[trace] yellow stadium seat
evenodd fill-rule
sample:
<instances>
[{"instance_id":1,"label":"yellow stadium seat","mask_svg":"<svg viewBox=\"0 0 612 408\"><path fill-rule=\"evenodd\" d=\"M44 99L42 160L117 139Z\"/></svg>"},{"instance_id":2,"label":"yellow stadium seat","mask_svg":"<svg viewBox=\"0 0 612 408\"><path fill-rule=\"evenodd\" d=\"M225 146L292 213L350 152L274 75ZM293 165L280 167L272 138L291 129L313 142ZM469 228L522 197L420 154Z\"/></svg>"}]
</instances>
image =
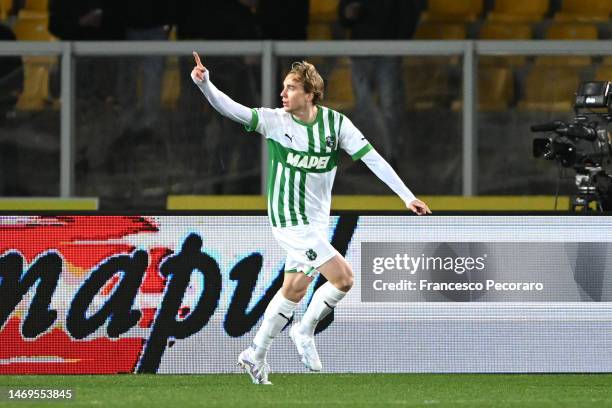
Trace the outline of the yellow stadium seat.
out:
<instances>
[{"instance_id":1,"label":"yellow stadium seat","mask_svg":"<svg viewBox=\"0 0 612 408\"><path fill-rule=\"evenodd\" d=\"M330 40L333 38L332 29L331 25L328 23L310 23L307 27L307 39L311 41Z\"/></svg>"},{"instance_id":2,"label":"yellow stadium seat","mask_svg":"<svg viewBox=\"0 0 612 408\"><path fill-rule=\"evenodd\" d=\"M605 56L602 61L602 65L612 65L612 56Z\"/></svg>"},{"instance_id":3,"label":"yellow stadium seat","mask_svg":"<svg viewBox=\"0 0 612 408\"><path fill-rule=\"evenodd\" d=\"M554 21L564 23L570 22L587 23L604 23L609 21L609 14L602 15L598 14L581 14L562 12L557 12L554 17Z\"/></svg>"},{"instance_id":4,"label":"yellow stadium seat","mask_svg":"<svg viewBox=\"0 0 612 408\"><path fill-rule=\"evenodd\" d=\"M550 6L550 0L495 0L493 11L497 13L515 15L536 16L541 19L548 11Z\"/></svg>"},{"instance_id":5,"label":"yellow stadium seat","mask_svg":"<svg viewBox=\"0 0 612 408\"><path fill-rule=\"evenodd\" d=\"M479 69L478 74L478 110L485 112L499 112L507 110L511 103L514 97L514 82L511 68L490 66ZM460 111L463 107L463 100L457 100L452 102L451 109L454 111Z\"/></svg>"},{"instance_id":6,"label":"yellow stadium seat","mask_svg":"<svg viewBox=\"0 0 612 408\"><path fill-rule=\"evenodd\" d=\"M563 12L569 13L586 15L595 14L604 15L608 18L612 10L612 1L608 0L563 0L561 10Z\"/></svg>"},{"instance_id":7,"label":"yellow stadium seat","mask_svg":"<svg viewBox=\"0 0 612 408\"><path fill-rule=\"evenodd\" d=\"M348 59L341 59L338 64L330 71L326 82L325 99L325 103L334 109L341 110L352 110L355 105L355 101L352 83L351 67Z\"/></svg>"},{"instance_id":8,"label":"yellow stadium seat","mask_svg":"<svg viewBox=\"0 0 612 408\"><path fill-rule=\"evenodd\" d=\"M530 24L505 24L486 22L481 27L479 36L481 39L502 40L527 40L532 38L532 30Z\"/></svg>"},{"instance_id":9,"label":"yellow stadium seat","mask_svg":"<svg viewBox=\"0 0 612 408\"><path fill-rule=\"evenodd\" d=\"M0 0L0 21L2 21L6 20L12 8L13 4L13 0Z\"/></svg>"},{"instance_id":10,"label":"yellow stadium seat","mask_svg":"<svg viewBox=\"0 0 612 408\"><path fill-rule=\"evenodd\" d=\"M509 107L514 97L514 85L512 69L504 67L483 67L478 70L478 91L479 109L482 111L504 111Z\"/></svg>"},{"instance_id":11,"label":"yellow stadium seat","mask_svg":"<svg viewBox=\"0 0 612 408\"><path fill-rule=\"evenodd\" d=\"M466 38L467 32L465 25L462 23L450 23L428 22L423 22L418 25L415 33L414 38L418 40L461 40ZM404 59L404 65L455 65L460 61L459 57L444 57L408 57Z\"/></svg>"},{"instance_id":12,"label":"yellow stadium seat","mask_svg":"<svg viewBox=\"0 0 612 408\"><path fill-rule=\"evenodd\" d=\"M595 80L598 81L612 81L612 65L600 65L597 69L595 73Z\"/></svg>"},{"instance_id":13,"label":"yellow stadium seat","mask_svg":"<svg viewBox=\"0 0 612 408\"><path fill-rule=\"evenodd\" d=\"M484 0L464 0L460 1L452 0L429 0L427 10L421 14L421 21L442 22L449 22L458 21L471 22L476 20L478 16L482 14Z\"/></svg>"},{"instance_id":14,"label":"yellow stadium seat","mask_svg":"<svg viewBox=\"0 0 612 408\"><path fill-rule=\"evenodd\" d=\"M28 10L47 13L49 10L48 0L26 0L24 9Z\"/></svg>"},{"instance_id":15,"label":"yellow stadium seat","mask_svg":"<svg viewBox=\"0 0 612 408\"><path fill-rule=\"evenodd\" d=\"M414 37L415 39L424 40L460 40L466 38L467 33L465 25L460 23L447 23L425 22L418 25Z\"/></svg>"},{"instance_id":16,"label":"yellow stadium seat","mask_svg":"<svg viewBox=\"0 0 612 408\"><path fill-rule=\"evenodd\" d=\"M25 111L43 110L49 103L49 70L50 64L41 57L23 57L24 67L24 78L23 91L19 97L17 103L17 109Z\"/></svg>"},{"instance_id":17,"label":"yellow stadium seat","mask_svg":"<svg viewBox=\"0 0 612 408\"><path fill-rule=\"evenodd\" d=\"M24 41L52 41L56 39L48 30L48 17L23 18L19 17L15 23L14 30L17 40Z\"/></svg>"},{"instance_id":18,"label":"yellow stadium seat","mask_svg":"<svg viewBox=\"0 0 612 408\"><path fill-rule=\"evenodd\" d=\"M172 110L176 109L180 95L181 83L181 74L178 59L178 57L168 57L166 61L165 68L162 79L161 104L165 109Z\"/></svg>"},{"instance_id":19,"label":"yellow stadium seat","mask_svg":"<svg viewBox=\"0 0 612 408\"><path fill-rule=\"evenodd\" d=\"M406 110L413 111L418 111L436 109L446 105L450 99L449 92L450 75L448 66L436 64L430 65L404 65L402 74L403 78L405 105Z\"/></svg>"},{"instance_id":20,"label":"yellow stadium seat","mask_svg":"<svg viewBox=\"0 0 612 408\"><path fill-rule=\"evenodd\" d=\"M546 35L546 39L559 40L596 40L598 37L597 27L593 24L567 23L553 23L548 29Z\"/></svg>"},{"instance_id":21,"label":"yellow stadium seat","mask_svg":"<svg viewBox=\"0 0 612 408\"><path fill-rule=\"evenodd\" d=\"M494 22L517 23L531 23L541 21L550 8L550 0L496 0L494 8L487 16L487 20Z\"/></svg>"},{"instance_id":22,"label":"yellow stadium seat","mask_svg":"<svg viewBox=\"0 0 612 408\"><path fill-rule=\"evenodd\" d=\"M573 105L574 95L580 81L578 69L574 67L552 66L534 66L527 76L525 86L524 95L524 99L519 102L518 107L522 110L555 111L570 111Z\"/></svg>"},{"instance_id":23,"label":"yellow stadium seat","mask_svg":"<svg viewBox=\"0 0 612 408\"><path fill-rule=\"evenodd\" d=\"M532 38L532 30L530 25L522 23L516 24L498 23L487 21L481 27L479 37L486 40L528 40ZM480 57L479 62L485 65L516 66L524 65L526 60L526 56L517 55L515 56L484 56Z\"/></svg>"},{"instance_id":24,"label":"yellow stadium seat","mask_svg":"<svg viewBox=\"0 0 612 408\"><path fill-rule=\"evenodd\" d=\"M555 40L592 40L597 39L597 27L592 24L568 23L552 23L546 34L546 39ZM548 66L554 65L571 66L583 66L590 65L592 61L590 56L570 56L561 57L553 56L547 56L537 57L535 61L535 65Z\"/></svg>"},{"instance_id":25,"label":"yellow stadium seat","mask_svg":"<svg viewBox=\"0 0 612 408\"><path fill-rule=\"evenodd\" d=\"M310 0L309 5L309 22L325 22L329 23L334 22L337 20L339 0Z\"/></svg>"}]
</instances>

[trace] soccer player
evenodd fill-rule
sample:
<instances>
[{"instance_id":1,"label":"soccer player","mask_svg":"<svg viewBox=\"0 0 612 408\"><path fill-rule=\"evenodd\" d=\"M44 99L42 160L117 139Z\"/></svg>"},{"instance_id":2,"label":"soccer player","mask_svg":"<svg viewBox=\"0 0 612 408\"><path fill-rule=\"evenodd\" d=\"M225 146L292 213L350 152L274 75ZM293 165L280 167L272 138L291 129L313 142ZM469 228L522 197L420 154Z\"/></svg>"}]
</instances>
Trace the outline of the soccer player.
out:
<instances>
[{"instance_id":1,"label":"soccer player","mask_svg":"<svg viewBox=\"0 0 612 408\"><path fill-rule=\"evenodd\" d=\"M324 83L316 68L308 62L294 62L283 82L283 89L280 95L283 107L276 109L262 108L250 109L234 101L215 87L210 78L210 73L202 64L198 54L193 52L196 64L190 75L211 105L221 114L244 125L250 131L256 131L266 137L269 151L269 169L267 189L268 213L275 239L287 253L283 285L270 302L264 314L263 321L253 340L253 344L239 355L238 364L248 373L255 384L271 384L268 378L269 371L266 356L272 342L291 318L295 310L317 273L321 273L327 280L315 293L301 321L291 327L289 334L305 366L313 371L320 371L322 367L314 341L314 332L318 322L328 315L345 296L353 284L353 271L345 258L336 251L327 238L332 186L336 171L338 150L343 149L355 160L360 159L403 200L407 207L418 215L432 213L427 205L412 194L392 168L376 151L347 117L340 113L319 104L323 98Z\"/></svg>"}]
</instances>

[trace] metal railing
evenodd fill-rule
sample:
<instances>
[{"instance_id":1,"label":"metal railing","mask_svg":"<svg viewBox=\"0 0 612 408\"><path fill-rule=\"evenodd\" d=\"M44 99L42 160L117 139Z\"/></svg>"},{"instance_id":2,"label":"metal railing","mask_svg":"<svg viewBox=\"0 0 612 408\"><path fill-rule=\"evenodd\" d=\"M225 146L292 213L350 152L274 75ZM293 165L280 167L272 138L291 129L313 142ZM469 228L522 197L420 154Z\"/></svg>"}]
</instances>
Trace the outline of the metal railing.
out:
<instances>
[{"instance_id":1,"label":"metal railing","mask_svg":"<svg viewBox=\"0 0 612 408\"><path fill-rule=\"evenodd\" d=\"M0 42L0 56L31 55L61 55L61 108L60 197L72 197L74 192L74 175L75 105L74 90L75 67L74 58L78 56L185 56L196 50L206 56L261 56L262 106L271 107L275 105L274 89L277 71L276 57L303 56L438 56L458 55L462 57L463 65L462 160L462 192L464 196L477 195L477 174L478 164L476 151L478 143L477 124L477 57L485 55L495 56L508 55L612 55L612 41L607 40L593 41L554 41L542 40L520 41L319 41L297 42L275 41L237 41L125 42ZM267 150L262 140L262 191L264 191L267 167Z\"/></svg>"}]
</instances>

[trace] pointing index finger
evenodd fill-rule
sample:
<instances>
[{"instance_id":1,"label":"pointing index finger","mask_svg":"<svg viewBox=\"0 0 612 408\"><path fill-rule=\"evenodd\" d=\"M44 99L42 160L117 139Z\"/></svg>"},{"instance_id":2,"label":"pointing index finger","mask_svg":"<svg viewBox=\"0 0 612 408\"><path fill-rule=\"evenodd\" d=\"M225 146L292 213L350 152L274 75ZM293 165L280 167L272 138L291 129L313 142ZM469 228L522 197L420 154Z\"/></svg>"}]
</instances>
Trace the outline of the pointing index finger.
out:
<instances>
[{"instance_id":1,"label":"pointing index finger","mask_svg":"<svg viewBox=\"0 0 612 408\"><path fill-rule=\"evenodd\" d=\"M202 64L199 56L197 52L193 51L193 55L196 62L197 67L200 68L204 68Z\"/></svg>"}]
</instances>

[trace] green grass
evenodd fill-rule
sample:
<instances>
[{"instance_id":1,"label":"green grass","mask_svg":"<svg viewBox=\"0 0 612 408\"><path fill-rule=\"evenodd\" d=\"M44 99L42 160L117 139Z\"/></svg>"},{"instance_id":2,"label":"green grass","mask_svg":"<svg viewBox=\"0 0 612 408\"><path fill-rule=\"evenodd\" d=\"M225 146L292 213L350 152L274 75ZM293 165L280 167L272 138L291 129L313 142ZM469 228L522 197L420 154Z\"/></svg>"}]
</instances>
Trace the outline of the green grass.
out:
<instances>
[{"instance_id":1,"label":"green grass","mask_svg":"<svg viewBox=\"0 0 612 408\"><path fill-rule=\"evenodd\" d=\"M182 408L191 406L206 407L290 407L303 406L308 407L327 406L376 407L410 406L439 407L612 407L612 374L510 375L492 374L273 374L270 378L274 386L253 386L246 375L132 375L96 376L0 376L0 387L3 393L0 402L0 407L9 406L21 407L65 405L58 402L9 402L6 398L7 389L26 388L30 389L71 388L75 397L66 407L97 406L124 407L141 407L164 406Z\"/></svg>"}]
</instances>

